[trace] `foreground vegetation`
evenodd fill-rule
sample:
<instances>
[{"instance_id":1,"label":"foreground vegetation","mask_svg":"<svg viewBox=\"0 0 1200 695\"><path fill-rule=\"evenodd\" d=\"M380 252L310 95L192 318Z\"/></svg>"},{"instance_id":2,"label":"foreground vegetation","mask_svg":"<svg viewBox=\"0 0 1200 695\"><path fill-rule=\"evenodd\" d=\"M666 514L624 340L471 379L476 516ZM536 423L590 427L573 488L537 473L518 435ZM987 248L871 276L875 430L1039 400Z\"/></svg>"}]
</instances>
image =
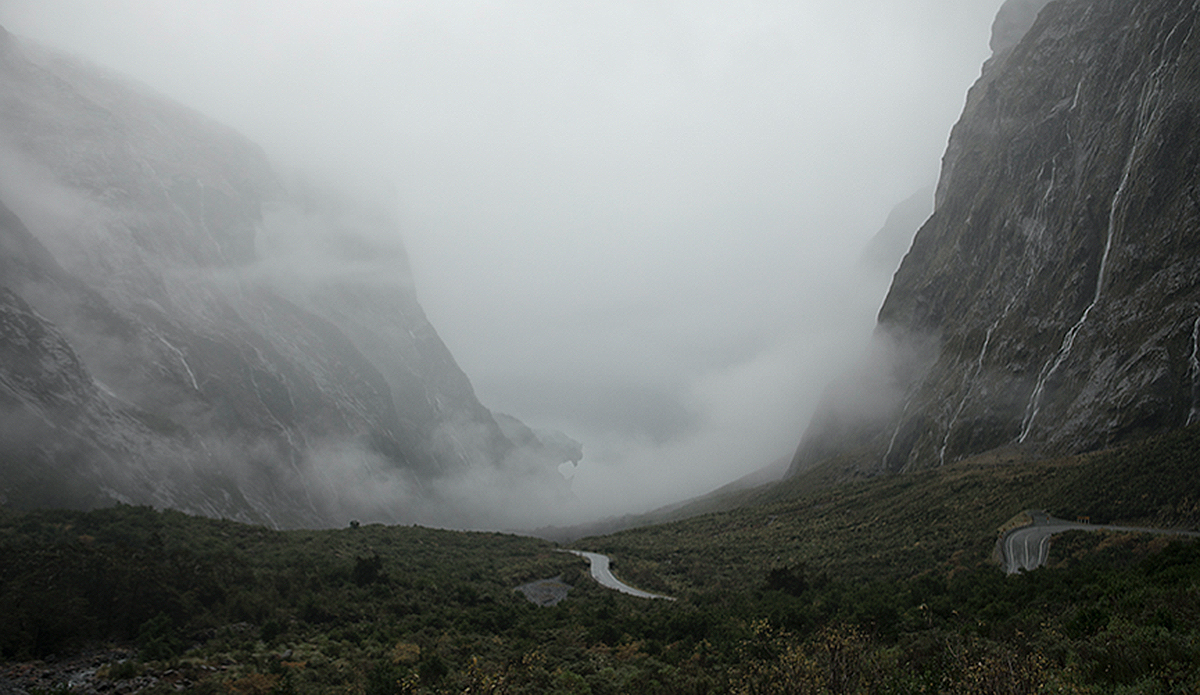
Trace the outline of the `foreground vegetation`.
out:
<instances>
[{"instance_id":1,"label":"foreground vegetation","mask_svg":"<svg viewBox=\"0 0 1200 695\"><path fill-rule=\"evenodd\" d=\"M284 532L142 508L0 514L0 667L111 643L137 647L137 660L105 664L100 674L117 686L141 675L147 692L274 693L344 692L643 693L1200 692L1200 543L1151 536L1071 533L1056 539L1051 568L1007 578L990 559L998 527L1021 508L1044 507L1101 521L1195 524L1198 434L1190 429L1117 452L1056 461L976 460L935 472L813 489L795 481L762 493L756 505L580 542L579 546L611 553L622 579L679 597L677 602L646 601L606 591L587 579L583 561L537 539L491 533L461 533L414 527L365 526L338 530ZM565 601L547 609L527 602L514 586L558 575L574 587Z\"/></svg>"}]
</instances>

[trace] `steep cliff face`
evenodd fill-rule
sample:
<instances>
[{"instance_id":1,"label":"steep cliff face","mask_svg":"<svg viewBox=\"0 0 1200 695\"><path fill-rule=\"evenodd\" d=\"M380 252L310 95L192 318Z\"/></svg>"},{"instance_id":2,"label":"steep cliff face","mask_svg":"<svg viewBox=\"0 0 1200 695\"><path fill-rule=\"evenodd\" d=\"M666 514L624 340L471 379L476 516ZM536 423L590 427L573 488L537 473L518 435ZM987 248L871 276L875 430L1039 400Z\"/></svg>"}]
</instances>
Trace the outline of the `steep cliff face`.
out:
<instances>
[{"instance_id":1,"label":"steep cliff face","mask_svg":"<svg viewBox=\"0 0 1200 695\"><path fill-rule=\"evenodd\" d=\"M287 526L341 524L350 516L391 520L413 519L412 503L433 483L484 468L495 469L522 453L503 433L423 314L408 279L406 260L389 221L322 196L294 192L277 177L260 149L229 129L122 78L0 31L0 200L0 286L5 287L3 349L15 360L6 364L0 394L12 412L44 421L33 437L0 431L0 489L10 504L44 504L27 493L67 479L84 493L61 498L62 504L96 504L115 499ZM291 253L317 249L321 270L308 273ZM70 432L68 452L53 448L54 432ZM70 409L50 396L70 391ZM14 471L37 469L42 477L15 476Z\"/></svg>"},{"instance_id":2,"label":"steep cliff face","mask_svg":"<svg viewBox=\"0 0 1200 695\"><path fill-rule=\"evenodd\" d=\"M857 471L898 471L935 466L999 446L1020 445L1046 451L1084 451L1108 445L1135 434L1181 426L1196 419L1200 380L1200 193L1200 5L1189 0L1069 0L1030 4L1013 0L1000 15L993 45L997 50L972 90L947 148L933 216L920 228L880 312L873 360L832 388L826 405L810 425L793 464L793 472L839 454ZM1021 23L1039 5L1045 5L1022 35ZM857 387L860 403L843 393Z\"/></svg>"}]
</instances>

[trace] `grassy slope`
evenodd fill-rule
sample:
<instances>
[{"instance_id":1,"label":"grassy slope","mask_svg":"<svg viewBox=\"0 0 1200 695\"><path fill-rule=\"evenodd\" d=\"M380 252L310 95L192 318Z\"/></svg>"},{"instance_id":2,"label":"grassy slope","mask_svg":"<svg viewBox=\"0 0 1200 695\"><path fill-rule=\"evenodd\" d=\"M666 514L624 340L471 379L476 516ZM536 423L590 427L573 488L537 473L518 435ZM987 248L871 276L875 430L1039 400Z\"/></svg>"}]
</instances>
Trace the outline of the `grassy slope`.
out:
<instances>
[{"instance_id":1,"label":"grassy slope","mask_svg":"<svg viewBox=\"0 0 1200 695\"><path fill-rule=\"evenodd\" d=\"M578 541L575 545L616 556L615 571L635 584L676 595L715 589L743 589L773 567L803 564L838 579L887 578L897 579L931 571L948 572L959 566L971 566L990 559L1000 526L1024 509L1047 509L1061 517L1089 516L1093 521L1196 528L1200 521L1200 428L1192 427L1109 451L1058 459L1026 460L1011 452L996 452L925 472L838 484L829 484L826 470L741 494L735 501L739 506L682 520Z\"/></svg>"},{"instance_id":2,"label":"grassy slope","mask_svg":"<svg viewBox=\"0 0 1200 695\"><path fill-rule=\"evenodd\" d=\"M583 563L545 541L502 534L375 526L338 530L286 532L141 508L0 514L0 661L62 653L96 641L136 642L149 673L190 678L203 692L593 692L777 692L795 680L828 684L851 663L857 684L894 692L979 691L979 667L1009 686L1069 681L1103 693L1119 686L1162 688L1200 686L1200 632L1200 546L1134 536L1069 535L1058 541L1056 568L1007 579L988 561L1000 526L1026 508L1048 508L1060 515L1157 525L1197 525L1200 429L1192 428L1105 453L1054 460L1020 460L1003 452L923 473L834 484L821 473L702 503L743 506L579 542L578 546L610 553L623 580L680 597L677 603L643 601L608 592L585 580ZM576 588L555 608L537 608L512 591L520 582L560 574Z\"/></svg>"},{"instance_id":3,"label":"grassy slope","mask_svg":"<svg viewBox=\"0 0 1200 695\"><path fill-rule=\"evenodd\" d=\"M512 588L525 581L579 570L576 558L559 553L547 541L496 533L466 533L414 527L372 525L340 530L280 532L239 523L186 516L177 512L121 506L92 512L54 511L0 514L0 610L7 618L0 644L0 656L40 655L91 639L133 639L144 622L161 613L167 614L182 640L201 640L223 626L244 622L258 629L273 621L284 631L297 625L343 626L361 622L365 616L387 616L395 632L435 633L456 622L511 622L528 609ZM73 606L86 621L62 624L55 617L71 613L62 607Z\"/></svg>"}]
</instances>

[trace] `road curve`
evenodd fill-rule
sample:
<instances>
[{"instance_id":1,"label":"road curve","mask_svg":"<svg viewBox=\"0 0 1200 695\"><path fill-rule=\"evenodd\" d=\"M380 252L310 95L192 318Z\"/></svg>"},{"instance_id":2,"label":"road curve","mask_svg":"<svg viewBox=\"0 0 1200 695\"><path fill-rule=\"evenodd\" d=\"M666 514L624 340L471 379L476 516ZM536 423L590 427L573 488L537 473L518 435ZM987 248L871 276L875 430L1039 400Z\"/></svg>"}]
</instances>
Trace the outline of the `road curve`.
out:
<instances>
[{"instance_id":1,"label":"road curve","mask_svg":"<svg viewBox=\"0 0 1200 695\"><path fill-rule=\"evenodd\" d=\"M1042 511L1028 511L1033 523L1006 532L999 541L999 545L1005 571L1009 574L1036 569L1047 562L1050 539L1053 535L1073 530L1129 532L1165 534L1200 537L1200 533L1184 531L1107 525L1073 522L1055 518Z\"/></svg>"},{"instance_id":2,"label":"road curve","mask_svg":"<svg viewBox=\"0 0 1200 695\"><path fill-rule=\"evenodd\" d=\"M632 587L616 579L609 569L610 558L602 554L576 550L562 550L590 560L590 575L603 586L636 597L651 599L661 599L675 601L673 597L650 593Z\"/></svg>"}]
</instances>

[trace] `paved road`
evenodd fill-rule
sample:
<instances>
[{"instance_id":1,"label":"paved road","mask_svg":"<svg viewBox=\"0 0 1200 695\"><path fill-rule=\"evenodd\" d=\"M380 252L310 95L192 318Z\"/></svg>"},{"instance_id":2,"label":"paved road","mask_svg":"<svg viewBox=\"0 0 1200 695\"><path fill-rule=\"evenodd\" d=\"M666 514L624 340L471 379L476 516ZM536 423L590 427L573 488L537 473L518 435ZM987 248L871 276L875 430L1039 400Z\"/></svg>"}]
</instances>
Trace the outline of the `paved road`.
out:
<instances>
[{"instance_id":1,"label":"paved road","mask_svg":"<svg viewBox=\"0 0 1200 695\"><path fill-rule=\"evenodd\" d=\"M609 568L610 558L602 554L573 550L564 550L568 552L586 558L590 561L590 568L591 576L604 586L608 588L641 598L675 600L674 598L642 591L625 584L614 577Z\"/></svg>"},{"instance_id":2,"label":"paved road","mask_svg":"<svg viewBox=\"0 0 1200 695\"><path fill-rule=\"evenodd\" d=\"M1005 571L1009 574L1036 569L1047 561L1050 539L1053 535L1073 530L1131 532L1166 534L1200 537L1200 533L1172 530L1080 523L1055 518L1042 511L1029 511L1033 524L1008 531L1000 540L1000 545Z\"/></svg>"}]
</instances>

